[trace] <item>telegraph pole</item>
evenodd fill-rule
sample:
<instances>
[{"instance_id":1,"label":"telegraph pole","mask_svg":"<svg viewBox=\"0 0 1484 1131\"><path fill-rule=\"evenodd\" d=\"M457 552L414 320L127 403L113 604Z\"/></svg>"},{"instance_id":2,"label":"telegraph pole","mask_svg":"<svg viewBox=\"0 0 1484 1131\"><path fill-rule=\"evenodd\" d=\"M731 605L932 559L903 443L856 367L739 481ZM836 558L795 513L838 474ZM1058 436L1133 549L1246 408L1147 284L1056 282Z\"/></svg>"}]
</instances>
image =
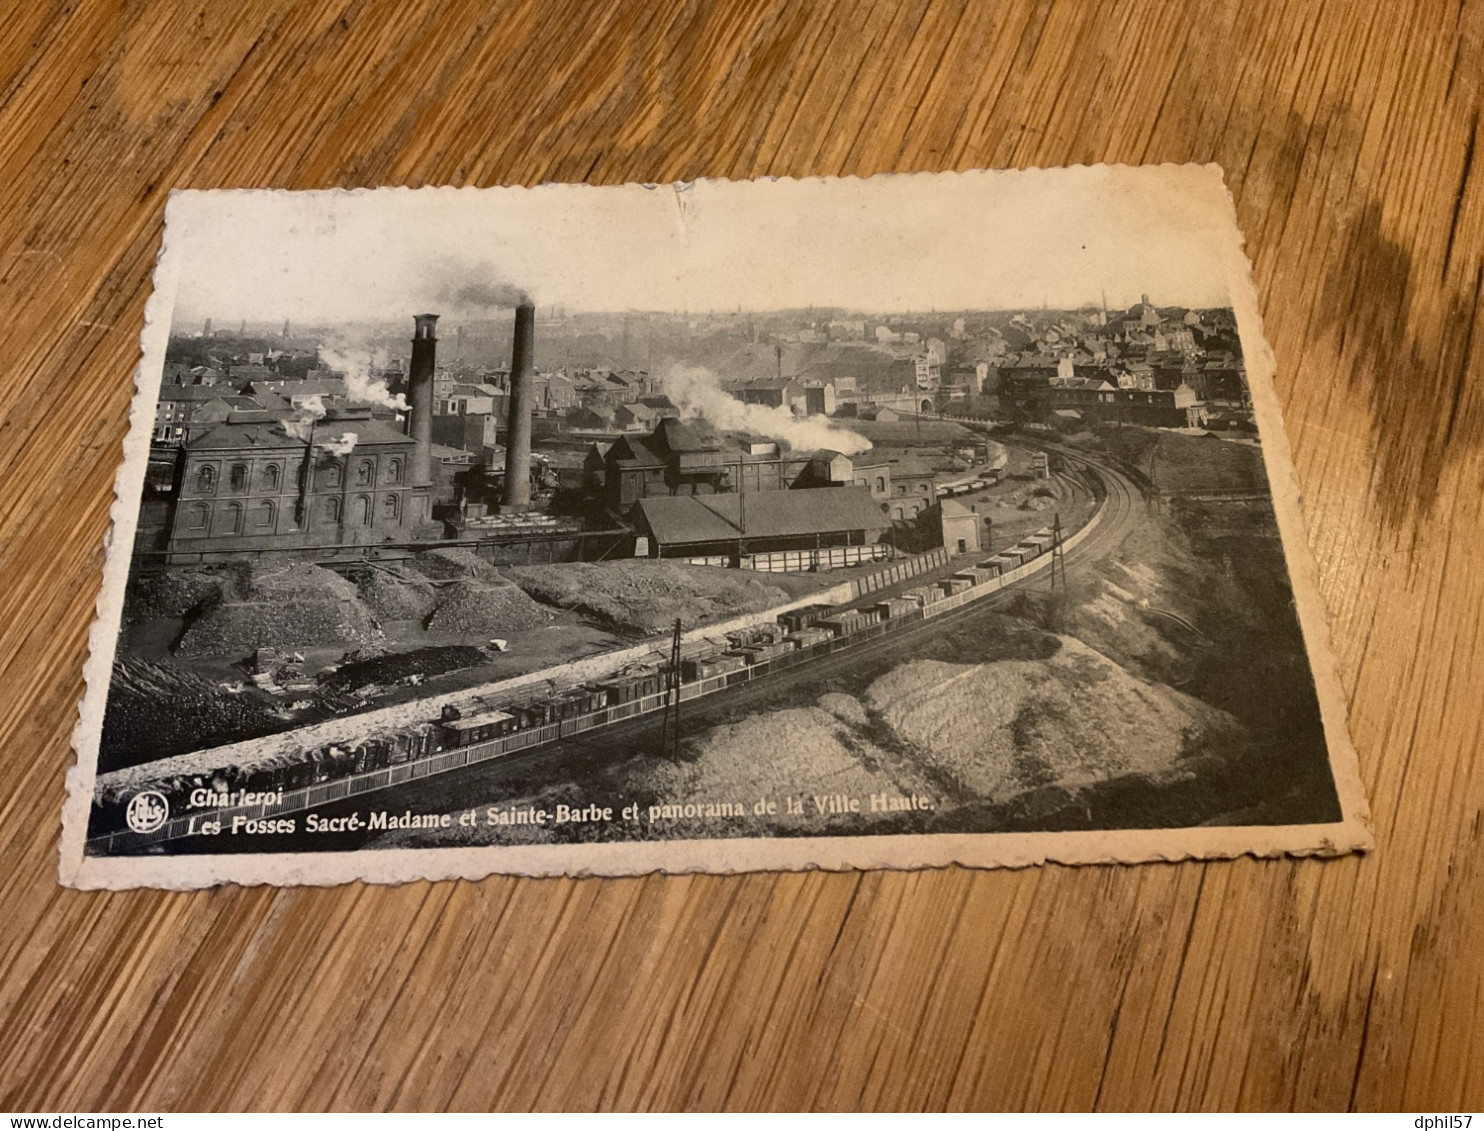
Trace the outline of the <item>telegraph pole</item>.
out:
<instances>
[{"instance_id":1,"label":"telegraph pole","mask_svg":"<svg viewBox=\"0 0 1484 1131\"><path fill-rule=\"evenodd\" d=\"M1062 529L1058 510L1055 514L1052 530L1053 541L1051 551L1052 555L1051 576L1051 588L1054 593L1057 588L1057 571L1060 566L1061 578L1061 587L1064 593L1068 588L1065 570L1065 560L1062 539Z\"/></svg>"},{"instance_id":2,"label":"telegraph pole","mask_svg":"<svg viewBox=\"0 0 1484 1131\"><path fill-rule=\"evenodd\" d=\"M680 708L682 622L678 617L674 624L669 663L664 670L665 699L662 718L661 755L678 762L681 723Z\"/></svg>"}]
</instances>

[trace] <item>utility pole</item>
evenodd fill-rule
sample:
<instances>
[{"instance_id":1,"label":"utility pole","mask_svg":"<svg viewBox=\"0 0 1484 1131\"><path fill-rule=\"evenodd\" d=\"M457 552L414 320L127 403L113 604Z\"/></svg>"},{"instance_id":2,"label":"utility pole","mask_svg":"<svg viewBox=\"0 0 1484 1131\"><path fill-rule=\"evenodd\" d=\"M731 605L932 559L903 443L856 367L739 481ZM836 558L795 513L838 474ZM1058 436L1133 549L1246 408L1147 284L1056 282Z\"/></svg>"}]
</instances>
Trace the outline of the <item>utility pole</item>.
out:
<instances>
[{"instance_id":1,"label":"utility pole","mask_svg":"<svg viewBox=\"0 0 1484 1131\"><path fill-rule=\"evenodd\" d=\"M680 693L682 622L677 617L674 626L669 663L664 670L665 701L662 715L661 755L677 762L679 758L680 724Z\"/></svg>"},{"instance_id":2,"label":"utility pole","mask_svg":"<svg viewBox=\"0 0 1484 1131\"><path fill-rule=\"evenodd\" d=\"M747 467L745 453L738 453L738 494L739 498L738 515L738 547L737 564L738 568L742 568L745 554L745 543L747 519L746 509Z\"/></svg>"},{"instance_id":3,"label":"utility pole","mask_svg":"<svg viewBox=\"0 0 1484 1131\"><path fill-rule=\"evenodd\" d=\"M1065 560L1062 542L1062 529L1058 510L1055 514L1052 530L1053 543L1051 549L1052 556L1051 575L1051 588L1054 593L1057 588L1057 571L1060 566L1062 592L1066 592L1068 588L1065 570Z\"/></svg>"}]
</instances>

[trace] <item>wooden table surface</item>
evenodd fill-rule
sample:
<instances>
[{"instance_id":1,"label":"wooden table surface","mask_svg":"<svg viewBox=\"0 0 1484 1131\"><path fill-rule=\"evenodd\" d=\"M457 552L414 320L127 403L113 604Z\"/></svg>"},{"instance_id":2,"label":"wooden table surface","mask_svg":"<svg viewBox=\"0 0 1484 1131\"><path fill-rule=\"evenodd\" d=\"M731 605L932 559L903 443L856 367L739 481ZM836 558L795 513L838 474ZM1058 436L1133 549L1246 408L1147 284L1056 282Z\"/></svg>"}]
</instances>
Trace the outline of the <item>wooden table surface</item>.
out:
<instances>
[{"instance_id":1,"label":"wooden table surface","mask_svg":"<svg viewBox=\"0 0 1484 1131\"><path fill-rule=\"evenodd\" d=\"M1484 1107L1484 774L1477 757L1484 714L1481 327L1484 195L1479 156L1484 0L927 3L296 3L291 0L36 3L9 5L0 32L0 563L0 1108L47 1111L212 1108L1380 1108L1446 1111ZM1105 162L1220 162L1249 242L1375 824L1377 849L1367 857L1018 870L417 884L396 888L77 893L56 884L59 809L142 316L171 187L662 181Z\"/></svg>"}]
</instances>

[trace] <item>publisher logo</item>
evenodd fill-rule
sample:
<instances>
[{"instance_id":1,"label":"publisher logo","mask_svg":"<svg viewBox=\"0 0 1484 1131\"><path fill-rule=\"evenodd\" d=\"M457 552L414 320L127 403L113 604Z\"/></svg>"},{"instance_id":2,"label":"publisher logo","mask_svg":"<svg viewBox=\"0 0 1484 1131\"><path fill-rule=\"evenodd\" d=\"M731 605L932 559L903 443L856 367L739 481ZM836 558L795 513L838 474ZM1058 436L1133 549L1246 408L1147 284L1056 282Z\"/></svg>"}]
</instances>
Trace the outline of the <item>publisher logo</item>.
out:
<instances>
[{"instance_id":1,"label":"publisher logo","mask_svg":"<svg viewBox=\"0 0 1484 1131\"><path fill-rule=\"evenodd\" d=\"M126 810L126 821L130 829L137 833L150 833L163 826L168 817L169 809L168 802L164 795L152 790L139 793L131 798Z\"/></svg>"}]
</instances>

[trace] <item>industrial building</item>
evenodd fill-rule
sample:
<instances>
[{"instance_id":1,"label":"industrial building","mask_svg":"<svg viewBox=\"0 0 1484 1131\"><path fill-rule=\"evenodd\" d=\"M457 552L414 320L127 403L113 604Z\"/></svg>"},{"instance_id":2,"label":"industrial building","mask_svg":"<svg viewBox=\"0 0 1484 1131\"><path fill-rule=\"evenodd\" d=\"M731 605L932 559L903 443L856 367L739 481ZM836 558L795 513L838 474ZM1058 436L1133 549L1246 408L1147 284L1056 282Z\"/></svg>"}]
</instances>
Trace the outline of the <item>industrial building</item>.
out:
<instances>
[{"instance_id":1,"label":"industrial building","mask_svg":"<svg viewBox=\"0 0 1484 1131\"><path fill-rule=\"evenodd\" d=\"M892 524L865 488L849 486L746 493L645 497L634 506L633 519L637 534L644 539L650 557L737 556L783 550L807 550L841 546L859 546L877 542Z\"/></svg>"},{"instance_id":2,"label":"industrial building","mask_svg":"<svg viewBox=\"0 0 1484 1131\"><path fill-rule=\"evenodd\" d=\"M1171 389L1118 388L1106 380L1093 377L1054 377L1037 368L1024 367L1005 371L1001 374L1000 401L1011 419L1024 423L1049 423L1057 411L1073 411L1087 424L1119 422L1157 427L1200 427L1205 423L1206 408L1189 385L1182 383Z\"/></svg>"},{"instance_id":3,"label":"industrial building","mask_svg":"<svg viewBox=\"0 0 1484 1131\"><path fill-rule=\"evenodd\" d=\"M221 424L187 441L182 453L166 549L172 553L224 550L271 550L313 545L356 544L406 539L430 515L430 480L415 477L414 439L366 413L342 413L314 423L315 438L299 439L273 424ZM355 447L343 457L320 445L354 433Z\"/></svg>"},{"instance_id":4,"label":"industrial building","mask_svg":"<svg viewBox=\"0 0 1484 1131\"><path fill-rule=\"evenodd\" d=\"M651 497L718 494L730 492L763 493L852 483L853 470L848 457L828 449L809 452L791 452L775 441L723 434L703 422L666 418L646 437L623 436L607 446L591 448L586 469L590 483L601 493L609 509L624 514L638 501Z\"/></svg>"}]
</instances>

